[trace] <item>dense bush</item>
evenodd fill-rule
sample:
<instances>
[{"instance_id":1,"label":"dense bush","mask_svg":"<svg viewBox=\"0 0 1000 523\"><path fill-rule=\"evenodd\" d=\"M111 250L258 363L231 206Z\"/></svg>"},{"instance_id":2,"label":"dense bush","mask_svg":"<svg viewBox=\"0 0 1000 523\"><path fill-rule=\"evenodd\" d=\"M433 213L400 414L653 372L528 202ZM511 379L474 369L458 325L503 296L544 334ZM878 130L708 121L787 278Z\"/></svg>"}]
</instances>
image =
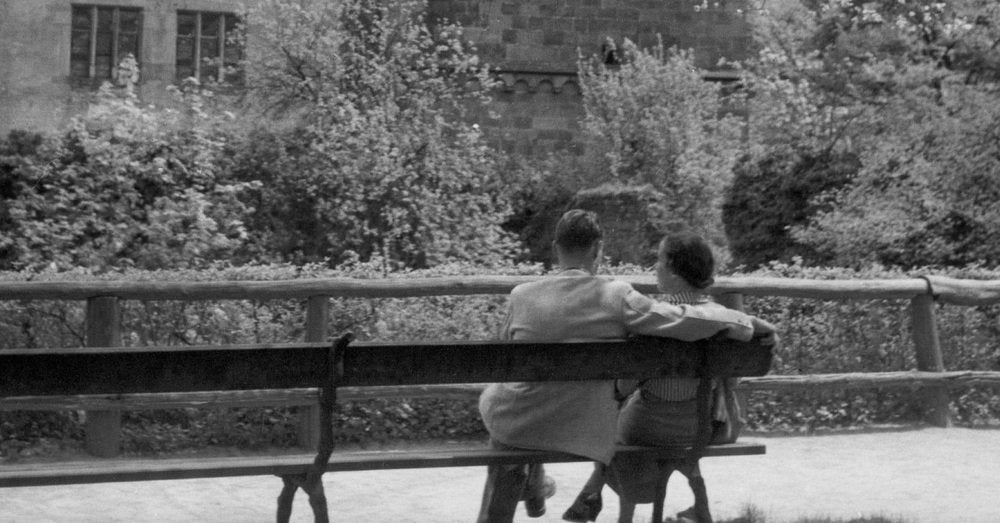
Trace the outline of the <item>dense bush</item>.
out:
<instances>
[{"instance_id":1,"label":"dense bush","mask_svg":"<svg viewBox=\"0 0 1000 523\"><path fill-rule=\"evenodd\" d=\"M472 104L486 103L493 81L456 25L426 23L423 17L424 1L410 0L388 3L377 0L335 2L274 0L254 3L245 20L255 29L246 43L245 83L238 96L218 96L190 81L171 108L143 105L133 88L139 73L134 59L124 59L117 77L123 85L104 84L87 110L59 132L38 139L18 133L0 145L0 269L39 268L109 270L128 267L145 269L203 267L217 261L314 263L381 259L384 271L431 266L458 260L480 263L501 262L518 254L517 241L500 226L511 213L508 184L499 177L496 156L477 127L463 117Z\"/></svg>"},{"instance_id":2,"label":"dense bush","mask_svg":"<svg viewBox=\"0 0 1000 523\"><path fill-rule=\"evenodd\" d=\"M773 261L790 262L796 255L811 264L824 265L824 259L811 247L793 238L791 232L793 227L806 225L819 211L829 210L830 204L819 199L825 192L841 188L850 181L861 165L853 154L828 152L812 153L804 151L786 152L776 150L766 157L756 159L749 156L741 158L734 170L734 181L723 206L723 219L734 264L755 268Z\"/></svg>"},{"instance_id":3,"label":"dense bush","mask_svg":"<svg viewBox=\"0 0 1000 523\"><path fill-rule=\"evenodd\" d=\"M747 297L747 309L778 324L783 338L771 371L776 374L801 374L908 370L916 368L908 300L846 300L828 301L765 297ZM751 402L751 425L758 428L784 428L809 429L818 426L849 426L891 422L919 422L923 414L919 396L900 389L811 393L755 393ZM1000 305L978 307L940 306L936 310L945 370L1000 370L1000 325L997 321ZM872 268L866 270L809 268L798 263L786 264L775 263L749 274L756 276L817 279L887 279L910 278L931 272L907 272L892 269ZM957 423L965 425L996 424L1000 416L1000 390L973 388L952 393L952 414ZM956 277L975 279L998 279L999 273L973 267L946 273Z\"/></svg>"},{"instance_id":4,"label":"dense bush","mask_svg":"<svg viewBox=\"0 0 1000 523\"><path fill-rule=\"evenodd\" d=\"M817 197L824 206L802 223L783 223L796 243L806 245L830 265L863 267L871 263L903 267L935 265L959 267L978 262L996 263L1000 214L997 204L998 142L995 131L1000 97L1000 49L995 44L1000 36L1000 4L981 0L869 2L832 0L776 0L750 16L761 53L744 67L748 106L749 149L757 162L788 155L790 151L824 151L858 158L857 174L842 186L835 185Z\"/></svg>"},{"instance_id":5,"label":"dense bush","mask_svg":"<svg viewBox=\"0 0 1000 523\"><path fill-rule=\"evenodd\" d=\"M239 197L252 183L235 181L228 175L223 152L230 137L223 129L224 121L204 112L204 95L195 89L177 95L182 109L156 109L141 104L130 81L119 87L105 83L86 112L74 118L64 133L25 140L24 134L12 133L0 149L0 268L49 267L64 270L80 266L100 270L130 266L148 269L203 266L213 260L231 258L247 238L243 220L247 209ZM131 57L122 63L123 79L139 74Z\"/></svg>"},{"instance_id":6,"label":"dense bush","mask_svg":"<svg viewBox=\"0 0 1000 523\"><path fill-rule=\"evenodd\" d=\"M260 182L251 224L258 237L261 256L296 262L381 258L389 268L423 268L454 260L478 262L503 260L516 253L516 243L500 226L510 213L507 185L499 183L494 156L479 128L462 117L472 104L485 103L493 81L463 37L460 27L446 24L430 25L424 19L426 1L408 0L388 3L377 0L350 0L346 2L269 0L257 3L248 13L254 36L248 41L247 78L248 111L264 112L235 158L241 179Z\"/></svg>"},{"instance_id":7,"label":"dense bush","mask_svg":"<svg viewBox=\"0 0 1000 523\"><path fill-rule=\"evenodd\" d=\"M662 232L685 227L701 234L717 249L721 261L727 261L726 240L721 219L722 200L732 180L732 169L740 149L741 119L726 113L721 85L704 81L690 53L661 46L642 50L626 39L619 51L622 62L619 66L582 60L579 68L585 115L583 125L586 136L603 155L608 168L602 181L627 186L650 186L659 197L652 218L653 225Z\"/></svg>"},{"instance_id":8,"label":"dense bush","mask_svg":"<svg viewBox=\"0 0 1000 523\"><path fill-rule=\"evenodd\" d=\"M192 344L287 341L304 337L305 302L297 300L242 301L238 300L181 302L126 302L122 303L123 342L128 345L188 345ZM444 296L398 299L331 299L328 327L331 337L350 330L361 340L495 339L505 311L504 296ZM123 442L126 452L161 453L215 446L236 446L241 448L290 447L297 439L293 408L266 409L183 409L131 412L123 420ZM475 401L433 399L356 401L339 405L339 443L368 444L394 440L441 438L456 439L485 437L485 430L477 416ZM36 273L32 272L0 273L0 281L201 281L352 277L357 278L383 277L382 263L377 260L332 270L320 265L294 266L228 267L211 270L133 271L94 274L88 271ZM70 347L83 345L83 303L39 301L17 302L0 301L0 347ZM13 459L80 446L82 420L74 413L38 413L0 412L0 458ZM447 264L428 271L392 274L396 278L482 274L540 274L539 266L481 268L469 265Z\"/></svg>"},{"instance_id":9,"label":"dense bush","mask_svg":"<svg viewBox=\"0 0 1000 523\"><path fill-rule=\"evenodd\" d=\"M915 368L907 300L824 301L784 298L746 297L747 309L780 325L783 342L776 355L773 373L785 374L889 371ZM296 339L303 335L304 303L293 301L246 302L231 300L214 302L124 304L125 343L189 344ZM331 301L330 335L349 330L363 339L394 340L419 339L494 339L505 312L505 296L444 296L400 299L340 299ZM255 449L292 446L297 436L293 408L265 409L184 409L128 413L123 430L128 452L159 453L215 446ZM759 430L806 430L822 427L862 426L877 423L919 423L923 416L917 395L894 389L819 393L754 393L750 399L750 427ZM485 438L485 432L477 414L475 400L402 399L343 403L338 410L339 442L364 445L403 440ZM937 311L946 370L1000 370L1000 306L976 307L940 306ZM317 266L282 266L223 268L207 271L130 271L124 274L0 273L5 281L122 279L133 281L202 281L307 278L346 276L362 278L382 277L379 262L332 270ZM79 346L82 315L79 305L54 302L28 302L30 306L0 301L0 338L9 346ZM46 413L0 412L0 454L6 460L78 446L82 436L77 413ZM957 423L968 426L995 424L1000 420L1000 394L993 388L974 388L953 393L952 413ZM798 264L775 264L746 275L818 279L877 279L914 277L913 273L881 269L857 270L808 268ZM483 274L541 274L538 266L487 268L452 264L432 270L393 274L393 278ZM972 279L1000 279L998 272L973 267L947 274ZM634 266L606 268L608 273L628 275L642 272Z\"/></svg>"}]
</instances>

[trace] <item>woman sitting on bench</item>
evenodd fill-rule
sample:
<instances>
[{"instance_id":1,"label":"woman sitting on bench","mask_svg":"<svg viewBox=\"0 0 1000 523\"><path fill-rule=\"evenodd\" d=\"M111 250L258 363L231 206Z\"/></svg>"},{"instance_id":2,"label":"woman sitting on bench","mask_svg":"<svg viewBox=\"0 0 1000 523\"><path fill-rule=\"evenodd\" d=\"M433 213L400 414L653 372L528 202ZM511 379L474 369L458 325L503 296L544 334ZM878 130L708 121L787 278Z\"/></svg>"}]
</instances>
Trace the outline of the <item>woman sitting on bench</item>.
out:
<instances>
[{"instance_id":1,"label":"woman sitting on bench","mask_svg":"<svg viewBox=\"0 0 1000 523\"><path fill-rule=\"evenodd\" d=\"M618 429L619 442L628 445L656 446L669 445L692 445L697 433L697 406L696 397L699 380L694 378L658 378L640 382L636 380L619 380L616 385L617 393L623 401L619 414ZM656 461L633 456L616 456L608 467L597 463L593 473L574 503L563 515L563 520L581 522L594 521L601 507L600 491L606 481L620 496L619 523L631 522L636 504L654 502L660 470ZM697 235L689 233L667 235L659 244L656 272L659 290L666 294L665 301L672 304L697 304L710 302L703 291L713 284L714 258L709 246ZM696 464L688 470L680 470L688 478L701 476ZM678 514L679 518L697 522L692 508Z\"/></svg>"}]
</instances>

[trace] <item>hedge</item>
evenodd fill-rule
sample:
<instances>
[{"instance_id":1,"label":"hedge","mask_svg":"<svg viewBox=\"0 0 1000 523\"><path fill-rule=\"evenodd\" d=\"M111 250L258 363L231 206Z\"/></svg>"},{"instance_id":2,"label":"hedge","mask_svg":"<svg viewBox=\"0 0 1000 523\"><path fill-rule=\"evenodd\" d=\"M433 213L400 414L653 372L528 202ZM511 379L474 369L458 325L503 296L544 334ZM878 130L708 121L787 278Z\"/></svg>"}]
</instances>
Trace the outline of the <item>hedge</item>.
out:
<instances>
[{"instance_id":1,"label":"hedge","mask_svg":"<svg viewBox=\"0 0 1000 523\"><path fill-rule=\"evenodd\" d=\"M826 301L767 297L746 297L746 309L779 325L782 338L772 373L789 374L902 370L915 368L907 300ZM302 339L306 306L302 300L223 301L123 303L123 342L130 345L265 342ZM219 408L129 412L122 421L126 453L151 454L215 447L246 449L291 448L297 439L294 408L227 409ZM506 297L477 295L390 299L332 299L329 332L353 331L360 339L396 340L417 339L483 339L495 337L505 311ZM885 423L919 424L922 415L920 405L909 391L875 389L867 391L775 393L758 391L750 396L749 422L752 430L812 431L819 428L856 427ZM482 439L486 437L474 400L415 399L346 402L340 406L338 443L364 446L404 440ZM270 280L325 277L398 278L484 274L541 275L541 266L529 265L484 268L467 265L449 265L430 270L383 275L373 263L334 270L318 266L218 267L212 270L105 273L0 273L0 281L79 281L84 280L165 281ZM1000 307L939 306L938 317L945 368L952 370L1000 370ZM0 347L79 346L82 342L83 302L1 302L0 307ZM79 448L82 437L82 412L0 412L0 461ZM822 279L856 279L911 278L919 273L874 268L862 271L775 263L763 269L732 275ZM996 425L1000 419L1000 396L996 390L975 388L953 392L952 413L956 423L966 426ZM1000 279L1000 272L971 267L960 270L922 272L965 278ZM615 274L643 274L641 267L625 266L605 270Z\"/></svg>"}]
</instances>

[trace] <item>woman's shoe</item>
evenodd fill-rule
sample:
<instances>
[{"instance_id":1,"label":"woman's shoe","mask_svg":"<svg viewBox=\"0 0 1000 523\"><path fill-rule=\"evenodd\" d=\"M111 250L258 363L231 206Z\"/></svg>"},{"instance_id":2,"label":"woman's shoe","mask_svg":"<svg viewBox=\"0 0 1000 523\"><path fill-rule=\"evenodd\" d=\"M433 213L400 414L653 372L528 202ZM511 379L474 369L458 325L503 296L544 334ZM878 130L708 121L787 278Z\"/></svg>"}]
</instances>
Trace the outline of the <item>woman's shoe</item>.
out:
<instances>
[{"instance_id":1,"label":"woman's shoe","mask_svg":"<svg viewBox=\"0 0 1000 523\"><path fill-rule=\"evenodd\" d=\"M695 507L691 506L689 508L677 513L676 516L676 521L679 523L698 523L699 520L696 514Z\"/></svg>"},{"instance_id":2,"label":"woman's shoe","mask_svg":"<svg viewBox=\"0 0 1000 523\"><path fill-rule=\"evenodd\" d=\"M600 492L594 493L582 493L578 495L574 502L565 512L562 517L563 520L572 522L585 523L589 521L595 521L603 506L602 499Z\"/></svg>"}]
</instances>

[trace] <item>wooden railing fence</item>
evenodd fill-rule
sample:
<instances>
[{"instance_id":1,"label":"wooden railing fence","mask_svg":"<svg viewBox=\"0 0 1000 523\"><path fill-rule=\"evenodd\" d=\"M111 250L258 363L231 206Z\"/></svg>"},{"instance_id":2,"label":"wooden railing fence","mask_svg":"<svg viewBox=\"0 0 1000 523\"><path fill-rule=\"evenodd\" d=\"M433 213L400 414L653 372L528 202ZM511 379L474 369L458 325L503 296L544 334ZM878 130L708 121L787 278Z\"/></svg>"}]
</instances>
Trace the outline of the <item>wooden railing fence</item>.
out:
<instances>
[{"instance_id":1,"label":"wooden railing fence","mask_svg":"<svg viewBox=\"0 0 1000 523\"><path fill-rule=\"evenodd\" d=\"M1000 385L1000 371L945 371L934 308L936 303L974 306L1000 303L1000 281L961 280L930 276L921 278L889 280L815 280L759 277L719 278L710 291L724 305L742 310L743 296L765 296L825 300L909 299L917 368L911 371L808 375L774 375L744 380L741 387L747 390L785 390L890 387L920 388L929 424L949 427L948 389L982 385ZM86 301L85 339L87 347L122 345L120 302L124 300L156 301L307 299L305 341L323 341L331 334L327 330L330 298L404 298L433 296L491 295L506 294L516 285L539 277L501 276L478 276L373 280L337 279L201 282L0 282L0 300L65 300ZM87 409L87 450L97 456L113 456L119 451L121 409L162 408L189 406L260 406L297 405L303 407L300 445L314 446L318 418L315 410L308 407L317 401L314 388L297 391L263 391L251 394L224 393L168 395L134 395L126 397L22 398L0 398L0 410ZM406 396L468 396L479 392L481 385L428 387L391 387L373 393L379 397ZM642 292L656 294L655 280L648 276L622 277ZM346 391L339 395L342 399L372 397L370 388L365 393Z\"/></svg>"}]
</instances>

